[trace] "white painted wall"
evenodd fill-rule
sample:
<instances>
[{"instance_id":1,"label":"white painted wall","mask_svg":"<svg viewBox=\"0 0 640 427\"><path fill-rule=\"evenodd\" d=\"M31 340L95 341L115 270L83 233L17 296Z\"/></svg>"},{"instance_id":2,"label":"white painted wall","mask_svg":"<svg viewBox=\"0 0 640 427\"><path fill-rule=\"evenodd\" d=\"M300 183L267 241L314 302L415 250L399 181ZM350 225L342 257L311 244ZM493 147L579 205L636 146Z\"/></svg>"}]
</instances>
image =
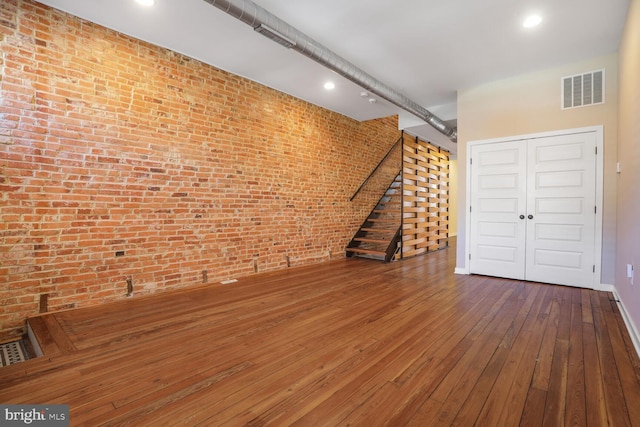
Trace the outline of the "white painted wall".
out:
<instances>
[{"instance_id":1,"label":"white painted wall","mask_svg":"<svg viewBox=\"0 0 640 427\"><path fill-rule=\"evenodd\" d=\"M617 234L615 280L616 291L627 315L636 332L636 339L640 338L638 334L640 327L640 0L632 0L619 50L619 77L620 87L618 125L618 157L621 167L621 172L617 177L618 184L617 205ZM634 266L634 283L627 277L626 270L627 263ZM636 340L636 348L640 352L639 344Z\"/></svg>"}]
</instances>

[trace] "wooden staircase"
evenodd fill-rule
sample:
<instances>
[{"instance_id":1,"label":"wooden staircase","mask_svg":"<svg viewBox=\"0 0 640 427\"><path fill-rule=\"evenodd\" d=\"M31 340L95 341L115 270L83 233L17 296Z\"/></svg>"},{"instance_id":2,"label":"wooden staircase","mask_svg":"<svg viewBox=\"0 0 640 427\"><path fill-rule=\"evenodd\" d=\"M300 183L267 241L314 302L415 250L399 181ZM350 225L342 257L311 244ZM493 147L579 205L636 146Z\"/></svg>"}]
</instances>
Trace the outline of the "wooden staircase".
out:
<instances>
[{"instance_id":1,"label":"wooden staircase","mask_svg":"<svg viewBox=\"0 0 640 427\"><path fill-rule=\"evenodd\" d=\"M378 259L387 262L392 260L397 249L401 238L402 192L402 176L400 172L392 182L353 238L346 249L346 257L357 256Z\"/></svg>"},{"instance_id":2,"label":"wooden staircase","mask_svg":"<svg viewBox=\"0 0 640 427\"><path fill-rule=\"evenodd\" d=\"M448 246L450 153L403 131L399 138L351 197L351 202L366 186L368 203L382 191L387 182L393 181L346 248L346 257L358 256L379 259L385 262L412 257L441 249Z\"/></svg>"}]
</instances>

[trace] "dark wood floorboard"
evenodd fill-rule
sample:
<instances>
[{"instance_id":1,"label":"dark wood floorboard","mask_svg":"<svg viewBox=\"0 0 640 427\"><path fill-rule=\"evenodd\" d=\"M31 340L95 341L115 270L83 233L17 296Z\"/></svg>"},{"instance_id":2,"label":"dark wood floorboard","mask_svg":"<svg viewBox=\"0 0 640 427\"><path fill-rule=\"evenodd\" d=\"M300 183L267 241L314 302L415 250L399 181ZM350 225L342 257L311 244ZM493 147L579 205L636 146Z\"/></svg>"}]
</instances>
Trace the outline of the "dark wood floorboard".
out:
<instances>
[{"instance_id":1,"label":"dark wood floorboard","mask_svg":"<svg viewBox=\"0 0 640 427\"><path fill-rule=\"evenodd\" d=\"M264 426L473 426L640 426L640 363L611 293L486 277L454 275L456 249L452 248L390 265L367 259L336 260L327 263L252 276L229 285L214 284L92 307L44 315L33 322L49 350L43 357L0 369L0 403L70 404L72 426Z\"/></svg>"}]
</instances>

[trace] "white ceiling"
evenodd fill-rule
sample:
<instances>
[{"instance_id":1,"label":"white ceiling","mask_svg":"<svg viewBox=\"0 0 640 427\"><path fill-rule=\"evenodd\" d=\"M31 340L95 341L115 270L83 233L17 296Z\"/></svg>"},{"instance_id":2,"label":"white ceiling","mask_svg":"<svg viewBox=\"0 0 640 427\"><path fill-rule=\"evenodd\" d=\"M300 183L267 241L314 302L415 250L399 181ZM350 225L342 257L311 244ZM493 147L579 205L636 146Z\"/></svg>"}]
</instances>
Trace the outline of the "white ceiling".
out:
<instances>
[{"instance_id":1,"label":"white ceiling","mask_svg":"<svg viewBox=\"0 0 640 427\"><path fill-rule=\"evenodd\" d=\"M399 91L445 120L456 119L456 95L458 90L515 75L590 58L616 51L630 0L379 0L253 0L259 5L391 87ZM365 120L400 113L402 126L453 151L455 146L419 119L380 98L374 105L360 95L363 89L294 51L283 47L257 33L253 29L202 0L156 0L156 6L147 8L128 0L40 0L40 2L135 37L176 51L359 120ZM521 24L527 14L537 12L543 17L542 25L526 30ZM336 82L336 90L324 91L323 84L328 80Z\"/></svg>"}]
</instances>

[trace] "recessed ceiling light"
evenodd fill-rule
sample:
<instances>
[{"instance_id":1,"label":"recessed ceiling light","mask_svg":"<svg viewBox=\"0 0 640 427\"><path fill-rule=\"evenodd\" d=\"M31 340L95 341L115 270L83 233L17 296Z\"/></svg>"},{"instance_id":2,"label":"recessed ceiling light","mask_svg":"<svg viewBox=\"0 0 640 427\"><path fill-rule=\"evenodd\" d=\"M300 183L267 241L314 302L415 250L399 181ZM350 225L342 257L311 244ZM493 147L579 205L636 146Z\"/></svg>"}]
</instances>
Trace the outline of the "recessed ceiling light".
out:
<instances>
[{"instance_id":1,"label":"recessed ceiling light","mask_svg":"<svg viewBox=\"0 0 640 427\"><path fill-rule=\"evenodd\" d=\"M538 25L542 22L542 18L538 15L529 15L524 21L522 25L524 26L522 27L529 28L534 27Z\"/></svg>"},{"instance_id":2,"label":"recessed ceiling light","mask_svg":"<svg viewBox=\"0 0 640 427\"><path fill-rule=\"evenodd\" d=\"M324 84L324 88L327 90L333 90L335 88L335 84L332 82L327 82Z\"/></svg>"},{"instance_id":3,"label":"recessed ceiling light","mask_svg":"<svg viewBox=\"0 0 640 427\"><path fill-rule=\"evenodd\" d=\"M145 6L152 6L155 4L155 0L134 0L139 4Z\"/></svg>"}]
</instances>

